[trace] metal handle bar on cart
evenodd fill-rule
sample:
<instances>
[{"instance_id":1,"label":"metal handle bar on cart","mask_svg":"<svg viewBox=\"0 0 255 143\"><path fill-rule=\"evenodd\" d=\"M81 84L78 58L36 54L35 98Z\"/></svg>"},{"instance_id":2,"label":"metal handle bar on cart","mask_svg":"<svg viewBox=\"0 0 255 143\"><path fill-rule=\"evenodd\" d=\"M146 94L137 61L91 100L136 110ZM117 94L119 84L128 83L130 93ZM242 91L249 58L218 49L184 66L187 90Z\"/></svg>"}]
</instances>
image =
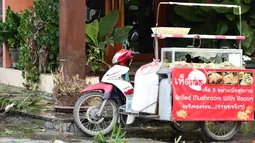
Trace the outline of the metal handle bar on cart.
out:
<instances>
[{"instance_id":1,"label":"metal handle bar on cart","mask_svg":"<svg viewBox=\"0 0 255 143\"><path fill-rule=\"evenodd\" d=\"M193 38L193 42L191 46L188 45L187 47L190 48L195 48L195 44L197 38L199 40L199 44L196 48L200 48L202 43L201 39L199 35L198 35Z\"/></svg>"},{"instance_id":2,"label":"metal handle bar on cart","mask_svg":"<svg viewBox=\"0 0 255 143\"><path fill-rule=\"evenodd\" d=\"M158 21L159 17L159 10L161 5L174 5L191 6L213 7L217 7L234 8L238 8L239 10L239 14L240 26L239 30L240 32L240 36L242 36L242 25L241 20L242 22L241 15L241 6L235 5L220 4L216 4L200 3L193 3L177 2L160 2L158 5L157 11L156 22L156 26L155 33L157 34ZM188 37L194 37L194 39L198 38L202 38L201 37L197 37L197 34L196 36L190 35L185 36ZM239 38L235 38L240 40L239 43L239 49L241 49L241 40ZM209 37L211 37L214 35L208 35L207 38L210 39ZM214 37L217 39L217 36ZM158 57L157 54L156 57ZM157 48L156 51L158 50ZM229 36L225 36L227 37ZM225 38L227 39L229 38Z\"/></svg>"}]
</instances>

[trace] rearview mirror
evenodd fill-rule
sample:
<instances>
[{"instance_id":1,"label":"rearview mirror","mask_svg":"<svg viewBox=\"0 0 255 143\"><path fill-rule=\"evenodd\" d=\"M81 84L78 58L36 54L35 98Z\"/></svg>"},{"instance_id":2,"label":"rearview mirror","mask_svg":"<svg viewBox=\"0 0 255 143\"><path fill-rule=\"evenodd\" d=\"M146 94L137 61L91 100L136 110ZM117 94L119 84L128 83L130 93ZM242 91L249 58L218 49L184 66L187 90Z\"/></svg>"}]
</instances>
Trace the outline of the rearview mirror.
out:
<instances>
[{"instance_id":1,"label":"rearview mirror","mask_svg":"<svg viewBox=\"0 0 255 143\"><path fill-rule=\"evenodd\" d=\"M132 33L130 40L132 42L136 42L137 41L139 36L137 32L133 32L135 33Z\"/></svg>"}]
</instances>

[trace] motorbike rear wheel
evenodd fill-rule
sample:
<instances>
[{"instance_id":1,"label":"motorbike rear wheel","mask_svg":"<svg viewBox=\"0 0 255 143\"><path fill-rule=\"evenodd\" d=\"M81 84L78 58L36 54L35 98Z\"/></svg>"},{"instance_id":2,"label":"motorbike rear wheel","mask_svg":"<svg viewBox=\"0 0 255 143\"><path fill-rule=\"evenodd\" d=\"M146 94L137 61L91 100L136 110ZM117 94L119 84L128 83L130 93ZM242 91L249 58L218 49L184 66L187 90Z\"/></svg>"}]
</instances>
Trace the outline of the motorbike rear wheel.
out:
<instances>
[{"instance_id":1,"label":"motorbike rear wheel","mask_svg":"<svg viewBox=\"0 0 255 143\"><path fill-rule=\"evenodd\" d=\"M111 99L107 99L106 103L103 109L102 114L101 116L98 116L98 113L102 104L104 100L103 97L103 93L98 91L87 93L85 95L80 97L76 103L73 111L73 115L74 121L77 127L84 133L90 136L95 136L99 134L100 131L103 135L109 134L112 130L113 130L114 126L118 119L118 107L115 101Z\"/></svg>"},{"instance_id":2,"label":"motorbike rear wheel","mask_svg":"<svg viewBox=\"0 0 255 143\"><path fill-rule=\"evenodd\" d=\"M239 129L241 125L241 122L235 121L202 121L204 122L200 122L200 126L205 135L209 138L216 141L224 141L229 140L235 136Z\"/></svg>"}]
</instances>

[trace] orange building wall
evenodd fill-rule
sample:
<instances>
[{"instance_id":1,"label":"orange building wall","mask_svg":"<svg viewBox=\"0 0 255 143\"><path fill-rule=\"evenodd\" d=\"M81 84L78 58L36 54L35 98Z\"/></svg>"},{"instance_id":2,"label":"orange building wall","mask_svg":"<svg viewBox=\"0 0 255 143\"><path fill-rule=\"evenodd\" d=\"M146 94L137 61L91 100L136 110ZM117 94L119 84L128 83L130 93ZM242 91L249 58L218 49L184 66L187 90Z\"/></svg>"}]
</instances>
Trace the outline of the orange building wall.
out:
<instances>
[{"instance_id":1,"label":"orange building wall","mask_svg":"<svg viewBox=\"0 0 255 143\"><path fill-rule=\"evenodd\" d=\"M15 12L19 12L25 9L27 9L31 6L33 5L33 0L2 0L3 5L2 6L3 17L3 21L5 21L5 16L7 7L10 6L13 11ZM12 63L10 57L8 53L8 49L6 45L4 43L3 46L3 67L6 68L11 67L12 65Z\"/></svg>"},{"instance_id":2,"label":"orange building wall","mask_svg":"<svg viewBox=\"0 0 255 143\"><path fill-rule=\"evenodd\" d=\"M3 5L3 17L5 17L6 10L9 5L13 11L16 12L20 12L21 10L28 9L28 7L33 5L33 0L2 0L3 4L2 7Z\"/></svg>"}]
</instances>

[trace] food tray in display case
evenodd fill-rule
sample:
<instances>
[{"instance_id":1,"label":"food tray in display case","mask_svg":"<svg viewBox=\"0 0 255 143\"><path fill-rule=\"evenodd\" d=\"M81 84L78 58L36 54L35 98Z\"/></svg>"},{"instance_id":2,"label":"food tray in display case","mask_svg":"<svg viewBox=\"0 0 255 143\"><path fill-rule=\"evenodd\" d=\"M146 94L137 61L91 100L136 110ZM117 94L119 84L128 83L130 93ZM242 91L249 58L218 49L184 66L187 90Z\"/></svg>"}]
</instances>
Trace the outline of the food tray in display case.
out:
<instances>
[{"instance_id":1,"label":"food tray in display case","mask_svg":"<svg viewBox=\"0 0 255 143\"><path fill-rule=\"evenodd\" d=\"M217 69L242 69L242 50L240 49L220 49L198 48L186 48L168 47L166 48L162 48L161 50L161 54L162 68L198 68Z\"/></svg>"},{"instance_id":2,"label":"food tray in display case","mask_svg":"<svg viewBox=\"0 0 255 143\"><path fill-rule=\"evenodd\" d=\"M191 28L177 27L154 27L152 28L151 28L154 34L183 34L187 35L189 33L190 29Z\"/></svg>"}]
</instances>

